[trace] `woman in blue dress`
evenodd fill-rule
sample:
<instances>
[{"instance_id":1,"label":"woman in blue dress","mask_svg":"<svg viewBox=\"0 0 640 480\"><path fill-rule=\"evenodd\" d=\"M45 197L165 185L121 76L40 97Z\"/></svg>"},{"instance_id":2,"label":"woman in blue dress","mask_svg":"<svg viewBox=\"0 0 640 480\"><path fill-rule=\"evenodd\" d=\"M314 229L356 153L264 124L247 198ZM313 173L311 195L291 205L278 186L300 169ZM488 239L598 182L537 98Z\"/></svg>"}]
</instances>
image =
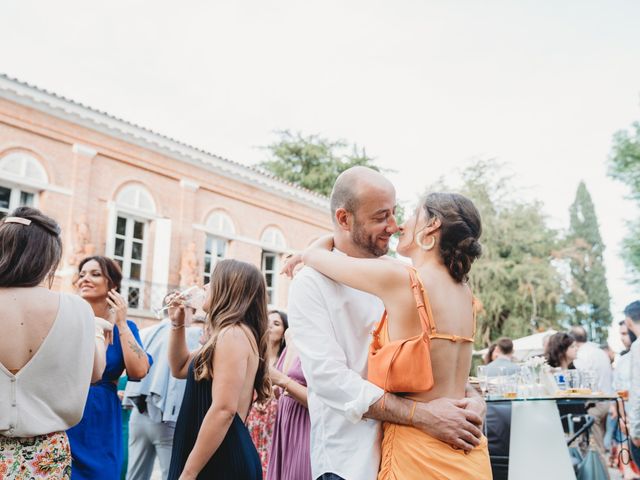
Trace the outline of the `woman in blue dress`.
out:
<instances>
[{"instance_id":1,"label":"woman in blue dress","mask_svg":"<svg viewBox=\"0 0 640 480\"><path fill-rule=\"evenodd\" d=\"M119 293L122 275L118 264L109 258L98 256L84 258L79 265L78 279L76 285L80 294L91 306L96 316L107 319L115 323L112 341L106 352L106 366L102 379L91 385L82 419L80 423L67 431L71 447L72 459L72 480L113 480L119 478L123 456L121 406L117 394L117 382L125 369L129 379L139 380L147 374L153 359L144 352L136 324L126 319L127 303Z\"/></svg>"}]
</instances>

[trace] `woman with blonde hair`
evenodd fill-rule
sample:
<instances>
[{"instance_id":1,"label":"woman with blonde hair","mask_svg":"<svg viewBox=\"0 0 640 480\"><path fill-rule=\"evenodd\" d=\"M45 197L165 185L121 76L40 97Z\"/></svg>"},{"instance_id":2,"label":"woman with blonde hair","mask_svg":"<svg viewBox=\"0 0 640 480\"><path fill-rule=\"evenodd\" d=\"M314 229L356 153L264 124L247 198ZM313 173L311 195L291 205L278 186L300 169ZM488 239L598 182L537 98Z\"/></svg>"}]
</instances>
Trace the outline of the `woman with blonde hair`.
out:
<instances>
[{"instance_id":1,"label":"woman with blonde hair","mask_svg":"<svg viewBox=\"0 0 640 480\"><path fill-rule=\"evenodd\" d=\"M210 479L225 480L262 480L262 471L260 459L245 424L255 394L256 401L263 401L271 395L271 386L268 375L267 353L268 345L268 321L266 287L263 275L256 267L248 263L234 260L223 260L215 266L203 308L207 314L206 324L212 333L203 347L191 353L186 346L184 326L189 322L191 314L179 296L174 296L169 303L169 314L172 325L169 344L169 361L173 375L178 378L187 378L185 393L175 431L169 479L174 480Z\"/></svg>"}]
</instances>

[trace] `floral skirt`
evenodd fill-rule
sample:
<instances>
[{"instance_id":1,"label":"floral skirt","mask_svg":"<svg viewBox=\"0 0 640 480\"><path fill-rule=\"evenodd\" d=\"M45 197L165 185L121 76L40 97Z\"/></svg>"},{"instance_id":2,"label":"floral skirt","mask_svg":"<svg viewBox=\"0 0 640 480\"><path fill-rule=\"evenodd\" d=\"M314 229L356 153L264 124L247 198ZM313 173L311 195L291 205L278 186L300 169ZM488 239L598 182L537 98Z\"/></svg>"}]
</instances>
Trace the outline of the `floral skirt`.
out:
<instances>
[{"instance_id":1,"label":"floral skirt","mask_svg":"<svg viewBox=\"0 0 640 480\"><path fill-rule=\"evenodd\" d=\"M71 476L71 455L69 443L65 432L56 432L35 437L17 438L0 436L0 480L29 480L36 479L69 480Z\"/></svg>"}]
</instances>

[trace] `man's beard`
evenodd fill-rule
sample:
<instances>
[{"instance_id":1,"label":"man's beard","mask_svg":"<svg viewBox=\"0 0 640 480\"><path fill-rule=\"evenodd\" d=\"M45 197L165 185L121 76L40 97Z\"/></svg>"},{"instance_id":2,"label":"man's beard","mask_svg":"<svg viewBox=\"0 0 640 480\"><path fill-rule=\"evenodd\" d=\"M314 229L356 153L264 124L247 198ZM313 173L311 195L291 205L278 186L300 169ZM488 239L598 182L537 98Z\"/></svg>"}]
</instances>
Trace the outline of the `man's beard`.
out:
<instances>
[{"instance_id":1,"label":"man's beard","mask_svg":"<svg viewBox=\"0 0 640 480\"><path fill-rule=\"evenodd\" d=\"M351 237L354 244L363 250L369 253L374 257L380 257L388 253L389 248L388 246L382 247L377 246L375 241L376 239L369 236L361 224L356 221L354 221Z\"/></svg>"}]
</instances>

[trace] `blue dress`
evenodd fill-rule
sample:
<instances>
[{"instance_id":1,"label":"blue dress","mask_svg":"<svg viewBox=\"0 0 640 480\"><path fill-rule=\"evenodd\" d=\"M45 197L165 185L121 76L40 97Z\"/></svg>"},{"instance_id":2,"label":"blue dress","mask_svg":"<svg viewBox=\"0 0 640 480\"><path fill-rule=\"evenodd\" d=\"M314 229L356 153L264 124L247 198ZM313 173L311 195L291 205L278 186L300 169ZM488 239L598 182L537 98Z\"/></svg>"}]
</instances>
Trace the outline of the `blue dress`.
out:
<instances>
[{"instance_id":1,"label":"blue dress","mask_svg":"<svg viewBox=\"0 0 640 480\"><path fill-rule=\"evenodd\" d=\"M78 424L67 431L72 453L72 480L114 480L119 479L123 457L121 404L117 394L117 381L125 369L124 358L118 328L114 326L113 344L108 347L106 354L106 366L102 379L91 386L89 392L82 419ZM138 344L142 347L137 327L134 322L127 320L128 325L132 332ZM150 365L153 359L147 354Z\"/></svg>"},{"instance_id":2,"label":"blue dress","mask_svg":"<svg viewBox=\"0 0 640 480\"><path fill-rule=\"evenodd\" d=\"M262 468L260 458L251 438L247 428L237 413L236 413L224 439L219 447L196 478L200 480L262 480ZM196 381L194 376L193 362L190 363L184 396L174 434L171 462L168 480L178 480L186 463L188 457L194 446L202 423L212 403L212 379L207 379Z\"/></svg>"}]
</instances>

